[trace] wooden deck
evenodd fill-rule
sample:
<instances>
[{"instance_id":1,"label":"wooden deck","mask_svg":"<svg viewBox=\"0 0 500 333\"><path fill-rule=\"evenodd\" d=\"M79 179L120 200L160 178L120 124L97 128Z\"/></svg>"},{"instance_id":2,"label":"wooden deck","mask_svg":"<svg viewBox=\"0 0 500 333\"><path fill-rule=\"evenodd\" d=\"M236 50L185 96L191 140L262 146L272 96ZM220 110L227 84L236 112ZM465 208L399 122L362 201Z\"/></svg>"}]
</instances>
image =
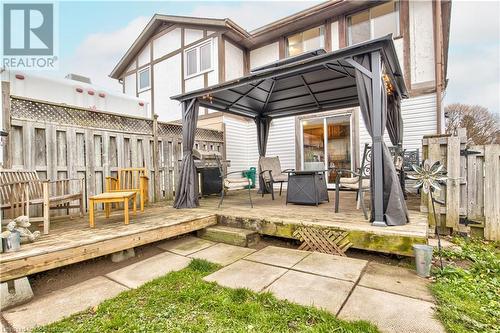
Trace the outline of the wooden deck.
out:
<instances>
[{"instance_id":1,"label":"wooden deck","mask_svg":"<svg viewBox=\"0 0 500 333\"><path fill-rule=\"evenodd\" d=\"M411 245L417 243L427 243L427 220L425 215L413 210L411 212L411 222L405 226L389 227L374 227L364 219L361 209L356 211L353 193L342 192L339 213L333 213L333 201L317 206L285 205L284 196L273 201L267 196L263 198L253 192L254 208L250 208L246 192L228 194L221 209L217 209L218 197L201 199L201 208L176 210L167 201L146 207L145 212L130 216L130 225L123 225L123 210L115 210L108 220L101 214L96 214L96 225L94 229L89 228L88 217L57 220L51 223L51 233L42 237L34 243L23 245L19 252L0 254L0 281L4 281L105 255L125 249L150 243L195 231L218 223L254 229L263 234L291 238L296 227L302 225L312 225L348 231L353 247L388 253L411 255Z\"/></svg>"},{"instance_id":2,"label":"wooden deck","mask_svg":"<svg viewBox=\"0 0 500 333\"><path fill-rule=\"evenodd\" d=\"M317 207L291 204L286 205L285 194L281 197L277 196L275 201L271 200L269 195L262 198L258 194L253 195L254 209L250 207L247 194L243 192L236 194L230 193L225 199L221 209L215 209L219 223L234 226L257 230L262 234L287 238L294 238L292 235L296 228L301 225L322 227L348 231L350 240L355 248L409 256L413 255L412 245L419 243L425 244L427 240L427 234L428 228L427 215L419 212L420 197L410 198L407 202L410 213L410 223L402 226L380 227L372 226L364 217L361 209L356 210L355 193L351 192L341 192L339 213L334 213L334 192L329 191L330 202L321 204ZM201 208L212 212L217 204L212 199L200 201Z\"/></svg>"}]
</instances>

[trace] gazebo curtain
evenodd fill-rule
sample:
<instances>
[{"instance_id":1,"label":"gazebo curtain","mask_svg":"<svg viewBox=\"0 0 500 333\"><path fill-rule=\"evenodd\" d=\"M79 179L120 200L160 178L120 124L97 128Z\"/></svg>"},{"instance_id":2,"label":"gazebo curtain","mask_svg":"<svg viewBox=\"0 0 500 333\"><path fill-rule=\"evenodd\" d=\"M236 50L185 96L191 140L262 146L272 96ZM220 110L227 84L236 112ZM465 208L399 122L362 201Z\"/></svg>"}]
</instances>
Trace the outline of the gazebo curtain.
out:
<instances>
[{"instance_id":1,"label":"gazebo curtain","mask_svg":"<svg viewBox=\"0 0 500 333\"><path fill-rule=\"evenodd\" d=\"M402 146L403 134L403 121L401 115L401 102L399 96L392 94L387 97L387 126L386 126L391 142L394 146Z\"/></svg>"},{"instance_id":2,"label":"gazebo curtain","mask_svg":"<svg viewBox=\"0 0 500 333\"><path fill-rule=\"evenodd\" d=\"M262 117L260 116L255 118L256 127L257 131L257 139L259 155L259 168L258 173L259 171L259 193L266 192L264 181L260 174L260 159L266 155L267 144L268 140L270 126L272 118L268 117Z\"/></svg>"},{"instance_id":3,"label":"gazebo curtain","mask_svg":"<svg viewBox=\"0 0 500 333\"><path fill-rule=\"evenodd\" d=\"M389 132L392 142L393 136L397 143L401 137L401 133L402 129L400 123L397 119L400 115L399 104L395 103L391 104L392 110L388 116L387 100L387 96L383 82L381 82L381 100L374 100L372 90L372 78L356 67L355 73L359 103L365 126L370 135L375 142L381 142L382 148L383 180L383 205L384 219L387 225L402 225L408 223L408 213L402 190L390 151L383 140L384 130L388 123L387 118L391 118L390 125L391 129ZM382 112L381 118L382 126L382 132L379 137L374 137L373 128L373 118L379 116L374 114L374 103L380 103ZM358 56L353 59L371 72L372 70L371 57L370 53ZM372 154L371 178L372 222L374 219L373 212L375 191L374 193L374 159ZM398 114L397 118L394 113Z\"/></svg>"},{"instance_id":4,"label":"gazebo curtain","mask_svg":"<svg viewBox=\"0 0 500 333\"><path fill-rule=\"evenodd\" d=\"M199 206L198 193L198 185L193 155L192 151L194 146L199 107L199 101L195 98L193 99L182 102L182 121L183 143L183 156L181 169L175 195L174 208L193 208Z\"/></svg>"}]
</instances>

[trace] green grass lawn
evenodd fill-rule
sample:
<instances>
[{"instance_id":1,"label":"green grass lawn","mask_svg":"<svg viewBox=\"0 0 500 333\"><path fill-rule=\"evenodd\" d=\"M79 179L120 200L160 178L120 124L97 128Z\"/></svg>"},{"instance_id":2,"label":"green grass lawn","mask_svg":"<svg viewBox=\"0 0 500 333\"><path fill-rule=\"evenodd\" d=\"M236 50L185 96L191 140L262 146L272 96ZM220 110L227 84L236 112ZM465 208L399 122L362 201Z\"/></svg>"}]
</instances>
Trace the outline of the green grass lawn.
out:
<instances>
[{"instance_id":1,"label":"green grass lawn","mask_svg":"<svg viewBox=\"0 0 500 333\"><path fill-rule=\"evenodd\" d=\"M458 238L453 241L459 245L463 251L445 251L443 257L448 264L442 272L436 271L436 282L431 285L431 289L438 302L438 315L448 332L466 333L479 332L500 332L500 254L498 244L484 242L477 240L466 240L462 238Z\"/></svg>"},{"instance_id":2,"label":"green grass lawn","mask_svg":"<svg viewBox=\"0 0 500 333\"><path fill-rule=\"evenodd\" d=\"M218 266L202 260L193 260L188 267L180 271L171 273L148 283L137 289L124 292L112 299L105 301L97 307L71 316L56 323L35 329L35 332L239 332L321 332L329 333L358 332L379 332L374 325L362 321L350 322L340 320L328 312L309 307L305 307L278 300L268 293L256 293L243 289L231 289L203 281L203 277L218 269Z\"/></svg>"}]
</instances>

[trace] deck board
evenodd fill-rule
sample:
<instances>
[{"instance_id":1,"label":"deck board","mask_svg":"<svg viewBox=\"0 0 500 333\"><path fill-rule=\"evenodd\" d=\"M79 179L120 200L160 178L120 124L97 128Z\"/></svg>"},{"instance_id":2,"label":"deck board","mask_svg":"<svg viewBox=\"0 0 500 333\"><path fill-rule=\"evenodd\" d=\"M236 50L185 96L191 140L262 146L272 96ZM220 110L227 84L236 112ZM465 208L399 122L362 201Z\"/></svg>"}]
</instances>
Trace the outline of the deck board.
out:
<instances>
[{"instance_id":1,"label":"deck board","mask_svg":"<svg viewBox=\"0 0 500 333\"><path fill-rule=\"evenodd\" d=\"M403 226L387 227L374 227L365 220L361 210L355 209L354 193L342 193L340 203L340 212L336 214L333 210L333 201L316 206L286 205L284 195L272 201L268 195L263 198L253 192L254 208L249 207L247 192L229 193L222 208L217 210L218 197L200 199L200 207L196 209L173 209L170 202L163 202L148 206L144 212L130 215L130 225L123 225L123 210L119 209L113 211L109 219L105 219L102 213L96 214L96 228L90 229L88 223L88 217L62 218L51 223L51 233L30 244L24 244L18 252L0 254L0 280L5 281L15 278L97 257L132 247L146 244L198 230L217 223L227 223L257 230L263 234L291 238L295 226L304 225L332 228L349 231L354 247L390 253L410 255L409 249L413 243L425 243L427 238L427 217L415 210L410 211L410 223ZM413 208L418 207L418 199L415 204Z\"/></svg>"}]
</instances>

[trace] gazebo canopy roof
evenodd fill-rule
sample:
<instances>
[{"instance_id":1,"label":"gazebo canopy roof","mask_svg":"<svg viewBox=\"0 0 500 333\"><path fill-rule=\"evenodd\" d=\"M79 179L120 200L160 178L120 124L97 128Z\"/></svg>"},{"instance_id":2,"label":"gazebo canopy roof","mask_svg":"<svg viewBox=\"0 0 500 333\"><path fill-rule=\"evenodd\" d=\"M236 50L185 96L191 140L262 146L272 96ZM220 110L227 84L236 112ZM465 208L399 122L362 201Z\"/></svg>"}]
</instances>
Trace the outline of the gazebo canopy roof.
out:
<instances>
[{"instance_id":1,"label":"gazebo canopy roof","mask_svg":"<svg viewBox=\"0 0 500 333\"><path fill-rule=\"evenodd\" d=\"M332 52L326 53L319 51L312 52L309 57L303 55L287 59L256 69L246 76L206 88L174 96L173 100L184 101L197 98L201 106L215 110L251 118L262 116L277 118L324 111L346 107L359 106L355 76L355 67L366 73L370 73L356 62L352 57L376 51L380 51L382 57L384 74L396 94L403 98L407 98L407 91L391 35L358 44Z\"/></svg>"}]
</instances>

